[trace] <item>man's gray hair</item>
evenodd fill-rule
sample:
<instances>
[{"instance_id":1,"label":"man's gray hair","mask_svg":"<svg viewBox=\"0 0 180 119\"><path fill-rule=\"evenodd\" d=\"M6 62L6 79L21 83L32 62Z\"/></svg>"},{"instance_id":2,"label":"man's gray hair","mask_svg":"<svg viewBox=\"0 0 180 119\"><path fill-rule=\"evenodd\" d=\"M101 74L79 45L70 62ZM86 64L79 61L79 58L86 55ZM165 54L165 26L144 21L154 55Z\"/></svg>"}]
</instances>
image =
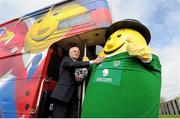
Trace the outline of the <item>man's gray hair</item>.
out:
<instances>
[{"instance_id":1,"label":"man's gray hair","mask_svg":"<svg viewBox=\"0 0 180 119\"><path fill-rule=\"evenodd\" d=\"M71 47L69 50L69 56L70 54L74 48L78 48L79 49L78 47L74 46L75 47Z\"/></svg>"}]
</instances>

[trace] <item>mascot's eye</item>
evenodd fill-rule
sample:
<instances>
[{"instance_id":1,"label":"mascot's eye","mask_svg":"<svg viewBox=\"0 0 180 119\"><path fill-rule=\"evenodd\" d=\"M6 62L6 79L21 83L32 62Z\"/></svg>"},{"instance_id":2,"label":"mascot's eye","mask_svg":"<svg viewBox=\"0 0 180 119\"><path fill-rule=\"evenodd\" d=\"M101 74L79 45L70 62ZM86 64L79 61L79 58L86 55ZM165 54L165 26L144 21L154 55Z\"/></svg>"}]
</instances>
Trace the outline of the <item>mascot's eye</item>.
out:
<instances>
[{"instance_id":1,"label":"mascot's eye","mask_svg":"<svg viewBox=\"0 0 180 119\"><path fill-rule=\"evenodd\" d=\"M121 34L120 34L118 35L117 36L117 37L121 37Z\"/></svg>"},{"instance_id":2,"label":"mascot's eye","mask_svg":"<svg viewBox=\"0 0 180 119\"><path fill-rule=\"evenodd\" d=\"M43 19L40 19L36 22L39 23L43 21Z\"/></svg>"}]
</instances>

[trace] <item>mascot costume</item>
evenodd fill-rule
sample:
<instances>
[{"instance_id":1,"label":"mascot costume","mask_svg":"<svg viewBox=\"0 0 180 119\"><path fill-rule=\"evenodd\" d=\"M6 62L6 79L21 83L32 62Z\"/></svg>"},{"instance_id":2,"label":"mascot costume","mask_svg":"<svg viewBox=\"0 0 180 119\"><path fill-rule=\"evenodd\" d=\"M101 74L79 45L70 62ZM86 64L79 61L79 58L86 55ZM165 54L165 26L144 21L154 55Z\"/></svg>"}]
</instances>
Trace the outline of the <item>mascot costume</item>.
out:
<instances>
[{"instance_id":1,"label":"mascot costume","mask_svg":"<svg viewBox=\"0 0 180 119\"><path fill-rule=\"evenodd\" d=\"M98 117L107 118L121 118L125 117L129 118L134 117L138 118L140 117L145 118L158 117L160 101L161 77L161 65L157 55L153 54L151 50L148 46L151 36L149 31L146 26L145 26L136 20L131 19L127 19L115 23L110 26L105 33L105 37L107 41L104 47L99 56L104 56L106 57L103 63L93 66L92 72L89 83L87 87L84 101L82 109L81 117L90 118Z\"/></svg>"}]
</instances>

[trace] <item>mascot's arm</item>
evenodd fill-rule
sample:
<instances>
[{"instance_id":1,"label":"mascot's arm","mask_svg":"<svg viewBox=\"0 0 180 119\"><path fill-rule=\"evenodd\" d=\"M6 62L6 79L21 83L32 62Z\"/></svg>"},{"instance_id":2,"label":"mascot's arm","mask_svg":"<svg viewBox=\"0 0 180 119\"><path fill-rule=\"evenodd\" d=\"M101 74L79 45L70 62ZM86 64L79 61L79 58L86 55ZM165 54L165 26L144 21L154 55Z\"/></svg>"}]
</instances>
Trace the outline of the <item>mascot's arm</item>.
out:
<instances>
[{"instance_id":1,"label":"mascot's arm","mask_svg":"<svg viewBox=\"0 0 180 119\"><path fill-rule=\"evenodd\" d=\"M152 60L152 56L150 48L146 45L143 45L130 38L129 37L126 41L128 42L128 45L127 50L129 54L129 55L134 56L136 56L141 59L142 62L147 63L151 62Z\"/></svg>"}]
</instances>

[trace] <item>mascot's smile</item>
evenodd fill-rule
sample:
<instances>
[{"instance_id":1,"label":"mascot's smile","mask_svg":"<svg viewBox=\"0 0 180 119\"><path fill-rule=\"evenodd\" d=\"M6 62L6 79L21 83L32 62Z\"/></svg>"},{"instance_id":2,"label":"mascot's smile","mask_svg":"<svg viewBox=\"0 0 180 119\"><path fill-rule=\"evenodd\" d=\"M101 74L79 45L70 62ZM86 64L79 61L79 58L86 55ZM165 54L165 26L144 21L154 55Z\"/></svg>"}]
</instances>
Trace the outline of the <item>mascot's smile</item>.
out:
<instances>
[{"instance_id":1,"label":"mascot's smile","mask_svg":"<svg viewBox=\"0 0 180 119\"><path fill-rule=\"evenodd\" d=\"M110 51L105 51L104 49L104 53L108 55L112 53L113 53L119 49L124 46L125 42L123 44L116 48Z\"/></svg>"}]
</instances>

